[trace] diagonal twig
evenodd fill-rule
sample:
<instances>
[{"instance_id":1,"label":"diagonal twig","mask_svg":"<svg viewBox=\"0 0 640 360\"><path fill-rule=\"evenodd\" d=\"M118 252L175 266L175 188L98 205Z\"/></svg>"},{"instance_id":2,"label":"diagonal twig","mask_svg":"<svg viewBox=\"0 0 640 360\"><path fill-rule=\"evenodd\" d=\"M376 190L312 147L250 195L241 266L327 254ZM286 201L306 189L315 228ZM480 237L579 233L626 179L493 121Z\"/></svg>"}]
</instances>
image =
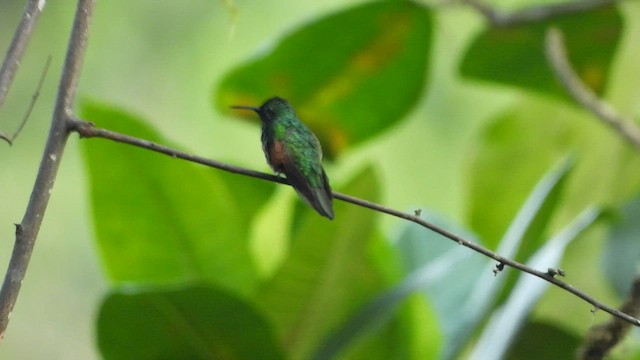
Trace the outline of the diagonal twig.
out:
<instances>
[{"instance_id":1,"label":"diagonal twig","mask_svg":"<svg viewBox=\"0 0 640 360\"><path fill-rule=\"evenodd\" d=\"M40 94L41 89L44 83L51 61L52 57L48 56L45 66L43 70L35 91L32 97L31 101L23 118L21 122L16 130L13 135L7 135L0 131L0 138L8 142L10 146L13 145L13 141L17 138L24 127L30 116L34 108L36 102Z\"/></svg>"},{"instance_id":2,"label":"diagonal twig","mask_svg":"<svg viewBox=\"0 0 640 360\"><path fill-rule=\"evenodd\" d=\"M46 2L45 0L28 0L21 19L8 50L0 71L0 108L2 108L8 92L19 66L21 58L23 56L32 33L40 14L43 10Z\"/></svg>"},{"instance_id":3,"label":"diagonal twig","mask_svg":"<svg viewBox=\"0 0 640 360\"><path fill-rule=\"evenodd\" d=\"M589 111L594 114L597 118L610 127L633 146L640 150L640 126L630 120L619 115L615 109L603 101L599 99L593 91L589 87L585 85L572 68L567 56L566 49L561 31L554 28L547 30L545 42L547 58L554 72L562 84L576 102Z\"/></svg>"},{"instance_id":4,"label":"diagonal twig","mask_svg":"<svg viewBox=\"0 0 640 360\"><path fill-rule=\"evenodd\" d=\"M419 217L345 194L333 192L334 198L418 224L472 250L495 260L502 266L509 266L513 268L530 274L555 285L593 305L597 309L601 309L618 318L634 325L640 327L640 320L619 310L604 304L587 294L575 288L571 285L554 277L554 273L550 271L539 271L516 261L504 257L478 244L465 239ZM82 138L101 138L146 149L167 155L171 157L185 160L220 169L226 171L277 183L290 185L288 181L284 178L248 169L187 153L159 144L112 131L94 127L93 124L76 119L73 123L73 128Z\"/></svg>"},{"instance_id":5,"label":"diagonal twig","mask_svg":"<svg viewBox=\"0 0 640 360\"><path fill-rule=\"evenodd\" d=\"M76 13L58 91L58 96L49 134L36 179L26 211L20 224L16 224L16 236L14 246L4 281L0 290L0 339L4 337L11 313L16 302L23 280L25 276L38 232L50 197L66 142L70 131L70 125L72 121L72 105L75 99L76 89L87 41L87 34L94 4L94 0L79 0L77 4Z\"/></svg>"},{"instance_id":6,"label":"diagonal twig","mask_svg":"<svg viewBox=\"0 0 640 360\"><path fill-rule=\"evenodd\" d=\"M520 10L508 13L496 9L482 0L462 0L463 2L482 14L493 26L502 27L514 26L540 22L546 20L566 15L578 13L614 4L616 0L583 0L560 3L530 6Z\"/></svg>"}]
</instances>

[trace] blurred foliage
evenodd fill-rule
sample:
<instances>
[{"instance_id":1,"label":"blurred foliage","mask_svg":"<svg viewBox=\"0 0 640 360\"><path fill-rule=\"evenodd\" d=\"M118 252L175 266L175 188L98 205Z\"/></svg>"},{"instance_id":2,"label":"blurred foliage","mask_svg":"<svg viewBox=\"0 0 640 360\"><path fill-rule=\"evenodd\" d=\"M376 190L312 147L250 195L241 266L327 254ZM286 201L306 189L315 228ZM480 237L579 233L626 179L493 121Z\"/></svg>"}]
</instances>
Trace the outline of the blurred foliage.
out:
<instances>
[{"instance_id":1,"label":"blurred foliage","mask_svg":"<svg viewBox=\"0 0 640 360\"><path fill-rule=\"evenodd\" d=\"M273 360L284 359L284 354L277 344L270 325L251 305L223 290L205 286L192 286L175 290L145 291L136 294L116 293L108 295L103 304L98 319L98 344L105 359L220 359Z\"/></svg>"},{"instance_id":2,"label":"blurred foliage","mask_svg":"<svg viewBox=\"0 0 640 360\"><path fill-rule=\"evenodd\" d=\"M258 297L263 309L276 325L287 350L293 359L307 359L320 344L320 340L336 328L344 318L388 285L387 276L389 264L379 264L373 253L390 253L389 244L376 237L374 223L379 214L338 201L335 208L337 217L328 227L326 220L309 210L304 214L292 236L292 247L288 257L273 278L267 281ZM407 317L401 317L377 329L370 329L369 333L347 349L349 359L387 359L411 355L410 342L405 340L414 337L414 331L408 323ZM340 191L377 202L379 186L374 170L364 169ZM432 342L421 339L422 347Z\"/></svg>"},{"instance_id":3,"label":"blurred foliage","mask_svg":"<svg viewBox=\"0 0 640 360\"><path fill-rule=\"evenodd\" d=\"M273 275L259 280L249 255L248 232L254 213L267 201L272 187L195 167L173 163L154 154L91 141L85 146L91 177L96 229L104 261L115 283L145 285L132 295L111 295L104 304L99 324L101 350L108 358L125 358L132 355L116 340L123 334L110 328L131 314L144 314L133 327L156 323L161 330L170 319L146 298L179 296L172 290L144 290L149 286L201 281L224 286L218 290L206 290L212 310L220 301L241 303L240 294L258 306L236 305L226 316L249 316L262 330L270 323L288 359L341 357L351 359L425 358L456 358L467 349L480 358L491 352L521 354L521 349L509 348L512 341L525 348L540 335L538 324L527 320L549 285L526 275L507 271L492 280L495 264L412 224L404 226L393 247L376 232L375 213L340 202L336 203L336 220L330 223L305 207L294 206L288 251ZM228 72L215 92L215 107L226 113L230 104L258 105L275 94L290 99L302 118L318 133L329 156L335 157L348 148L374 137L402 119L416 103L428 81L428 59L431 52L432 16L425 7L409 2L372 2L317 19L282 37L269 52ZM478 133L477 149L469 159L468 228L445 221L445 227L481 241L502 255L530 263L535 268L558 265L570 243L592 225L598 215L587 211L562 231L553 226L569 185L568 176L580 161L567 157L586 136L571 119L554 119L521 105L493 119ZM464 75L542 92L559 99L566 97L544 61L543 36L550 24L568 32L568 49L582 77L598 92L602 94L622 29L620 15L612 7L529 25L484 30L473 40L460 68ZM85 107L84 115L102 126L167 144L138 119L92 103ZM205 358L219 358L221 353L200 354L194 335L181 331L177 343L159 341L136 350L140 356L181 351ZM343 192L377 202L381 188L375 170L368 168L352 177ZM216 312L184 315L184 322L209 316L216 323ZM578 342L572 340L554 354L571 353ZM125 341L146 343L135 330ZM406 299L418 291L433 303L433 309L421 298ZM261 330L255 343L271 344ZM188 292L204 289L180 292L181 302L192 300ZM105 177L102 164L111 164L113 170ZM431 319L416 327L415 319L421 316ZM429 212L429 218L442 223L438 214ZM178 184L199 190L191 194ZM578 203L574 215L589 203ZM609 261L610 275L618 268ZM221 329L202 330L213 334Z\"/></svg>"},{"instance_id":4,"label":"blurred foliage","mask_svg":"<svg viewBox=\"0 0 640 360\"><path fill-rule=\"evenodd\" d=\"M608 236L603 258L604 271L610 283L615 289L621 297L625 297L629 292L634 279L639 276L640 262L640 220L640 197L636 196L623 206L619 214L618 220L611 228Z\"/></svg>"},{"instance_id":5,"label":"blurred foliage","mask_svg":"<svg viewBox=\"0 0 640 360\"><path fill-rule=\"evenodd\" d=\"M512 360L532 358L532 354L542 359L554 358L563 359L570 359L575 358L575 350L581 343L581 338L554 324L543 322L531 321L525 327L515 341L511 351L507 354L506 359Z\"/></svg>"},{"instance_id":6,"label":"blurred foliage","mask_svg":"<svg viewBox=\"0 0 640 360\"><path fill-rule=\"evenodd\" d=\"M117 283L162 284L190 281L209 281L243 293L249 293L255 289L257 277L248 249L248 227L252 217L268 198L274 185L265 183L183 162L177 162L149 151L124 147L102 141L84 142L91 184L91 194L96 235L105 267L112 280ZM100 126L164 144L169 144L140 120L116 110L93 104L86 104L81 114ZM106 165L110 171L103 172Z\"/></svg>"},{"instance_id":7,"label":"blurred foliage","mask_svg":"<svg viewBox=\"0 0 640 360\"><path fill-rule=\"evenodd\" d=\"M562 266L571 284L615 307L638 272L638 192L640 188L640 156L613 132L570 103L544 60L543 37L549 25L565 31L569 56L582 78L598 93L638 119L639 107L618 98L639 92L640 86L629 80L640 68L640 4L605 7L533 24L502 28L482 25L480 15L453 7L430 8L423 2L402 1L336 2L255 2L131 3L131 12L115 1L98 5L82 91L99 101L84 101L80 116L102 127L175 147L176 138L191 151L246 165L262 164L256 116L251 126L226 117L229 105L258 105L275 94L287 98L322 141L326 154L336 161L326 168L335 189L368 200L423 211L421 216L501 254L541 269ZM453 359L496 349L507 359L565 358L572 355L588 327L607 318L599 312L592 315L588 304L536 278L508 269L494 275L495 262L415 225L394 220L382 227L383 215L336 200L334 222L321 217L300 202L288 187L273 197L277 186L100 139L87 139L81 143L98 255L111 288L103 300L97 321L97 351L106 359L204 358L217 359ZM609 231L590 231L598 215L593 207L606 206L621 214L617 222L598 224ZM638 336L627 338L625 357L640 356ZM447 184L461 193L434 190L435 199L423 196L433 184ZM391 175L382 161L411 165ZM447 213L434 204L460 203L458 213ZM258 252L256 244L278 247L278 256ZM459 119L454 115L488 114L487 118ZM270 271L256 270L267 256ZM258 53L255 46L266 41L272 45ZM230 15L236 32L228 41Z\"/></svg>"},{"instance_id":8,"label":"blurred foliage","mask_svg":"<svg viewBox=\"0 0 640 360\"><path fill-rule=\"evenodd\" d=\"M333 157L349 146L368 139L400 121L413 107L421 95L427 77L428 57L432 34L431 17L427 9L411 2L371 2L315 21L284 37L270 53L235 69L224 79L216 93L215 104L220 111L228 111L229 105L240 104L257 106L270 97L279 96L289 100L318 136L328 157Z\"/></svg>"},{"instance_id":9,"label":"blurred foliage","mask_svg":"<svg viewBox=\"0 0 640 360\"><path fill-rule=\"evenodd\" d=\"M480 143L477 151L473 153L469 170L469 184L470 192L467 200L468 204L469 220L473 229L479 233L491 246L495 246L522 202L527 196L536 180L555 160L571 151L576 134L572 135L572 127L578 127L560 118L542 118L535 110L531 111L523 107L512 112L501 115L492 120L482 131L478 138ZM503 191L505 178L509 183L509 192ZM524 164L525 159L535 158L536 162Z\"/></svg>"},{"instance_id":10,"label":"blurred foliage","mask_svg":"<svg viewBox=\"0 0 640 360\"><path fill-rule=\"evenodd\" d=\"M502 307L511 302L517 305L511 308L510 323L500 325L499 336L483 341L481 349L495 351L518 332L519 325L531 310L531 303L543 293L547 285L519 272L503 271L496 279L492 273L496 266L495 261L482 258L453 242L443 242L440 235L428 232L413 223L405 227L397 242L409 275L405 281L414 290L421 290L434 303L445 337L445 345L441 356L446 359L456 358L468 343L469 339L491 314L497 315L506 313ZM565 161L554 168L539 182L517 214L499 243L496 252L511 259L528 246L532 239L539 241L555 208L560 204L560 194L563 190L565 180L572 168L572 161ZM528 259L536 259L538 263L527 265L539 269L541 260L546 266L554 266L562 256L568 243L572 241L594 222L597 217L588 212L575 225L553 237L533 254L526 254ZM465 234L465 238L483 244L469 230L427 214L427 218L449 230L459 229L454 233ZM536 286L527 285L517 288L514 281L506 281L517 277L519 282L533 281ZM402 283L395 291L407 292ZM495 328L489 328L491 337L498 333ZM486 354L476 354L477 358L487 358ZM522 314L519 321L512 313ZM502 299L495 294L507 294ZM456 277L455 283L450 282L451 277ZM483 333L486 337L488 332L486 328ZM507 325L514 326L510 330Z\"/></svg>"},{"instance_id":11,"label":"blurred foliage","mask_svg":"<svg viewBox=\"0 0 640 360\"><path fill-rule=\"evenodd\" d=\"M488 81L517 86L529 90L536 90L559 98L568 98L566 92L560 85L546 59L544 42L546 31L551 27L558 27L566 36L566 45L573 67L582 80L598 94L602 94L606 88L606 83L612 61L622 33L622 20L615 6L610 6L578 14L573 14L535 23L498 28L489 28L479 34L464 57L461 69L463 75Z\"/></svg>"}]
</instances>

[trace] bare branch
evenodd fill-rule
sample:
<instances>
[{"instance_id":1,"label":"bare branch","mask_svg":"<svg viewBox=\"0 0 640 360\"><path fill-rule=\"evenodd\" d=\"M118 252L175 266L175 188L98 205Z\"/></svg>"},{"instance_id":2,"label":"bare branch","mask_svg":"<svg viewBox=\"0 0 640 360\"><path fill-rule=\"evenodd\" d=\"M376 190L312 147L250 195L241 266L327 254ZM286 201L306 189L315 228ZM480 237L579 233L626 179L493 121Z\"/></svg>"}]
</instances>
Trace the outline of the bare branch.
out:
<instances>
[{"instance_id":1,"label":"bare branch","mask_svg":"<svg viewBox=\"0 0 640 360\"><path fill-rule=\"evenodd\" d=\"M16 130L13 135L10 136L0 132L0 138L6 141L12 146L14 140L18 137L20 133L26 124L32 112L36 102L39 96L51 62L52 57L49 56L46 63L36 88L36 90L32 96L32 99L26 112L20 124Z\"/></svg>"},{"instance_id":2,"label":"bare branch","mask_svg":"<svg viewBox=\"0 0 640 360\"><path fill-rule=\"evenodd\" d=\"M621 311L603 304L592 297L555 277L547 271L539 271L513 260L505 258L478 244L467 240L419 217L345 194L333 192L334 198L366 208L383 213L418 224L472 250L495 260L499 263L501 267L508 266L537 277L555 285L571 293L593 305L596 309L601 309L610 314L634 325L640 327L640 320ZM236 166L190 154L149 141L104 129L96 128L90 123L79 120L73 122L73 128L82 138L102 138L146 149L164 154L174 158L182 159L234 173L269 181L289 185L288 179Z\"/></svg>"},{"instance_id":3,"label":"bare branch","mask_svg":"<svg viewBox=\"0 0 640 360\"><path fill-rule=\"evenodd\" d=\"M143 148L167 155L173 158L177 158L197 163L229 172L248 176L264 180L288 185L289 183L285 178L252 170L190 154L162 145L146 140L104 129L94 127L92 123L83 121L76 118L72 125L72 130L77 132L83 138L102 138L111 140L117 142Z\"/></svg>"},{"instance_id":4,"label":"bare branch","mask_svg":"<svg viewBox=\"0 0 640 360\"><path fill-rule=\"evenodd\" d=\"M547 31L545 43L547 58L553 70L560 81L576 102L592 113L605 124L609 126L631 144L640 150L640 127L630 119L626 119L619 115L611 106L599 99L591 89L584 84L572 68L568 60L562 34L558 29L552 28Z\"/></svg>"},{"instance_id":5,"label":"bare branch","mask_svg":"<svg viewBox=\"0 0 640 360\"><path fill-rule=\"evenodd\" d=\"M75 99L76 87L85 50L89 23L94 5L94 0L79 0L77 6L73 28L70 38L66 59L61 78L58 93L58 97L49 134L34 186L25 214L21 223L16 225L16 239L6 275L0 291L0 339L4 337L10 316L17 299L29 262L56 177L59 165L70 130L72 120L71 111L71 105Z\"/></svg>"},{"instance_id":6,"label":"bare branch","mask_svg":"<svg viewBox=\"0 0 640 360\"><path fill-rule=\"evenodd\" d=\"M45 6L46 0L28 0L21 19L8 50L0 71L0 108L2 108L11 85L27 46L36 23Z\"/></svg>"},{"instance_id":7,"label":"bare branch","mask_svg":"<svg viewBox=\"0 0 640 360\"><path fill-rule=\"evenodd\" d=\"M586 0L552 4L531 6L511 13L507 13L496 9L481 0L461 0L466 4L470 6L482 14L493 26L500 27L504 27L521 25L538 22L566 15L578 13L614 4L616 0Z\"/></svg>"},{"instance_id":8,"label":"bare branch","mask_svg":"<svg viewBox=\"0 0 640 360\"><path fill-rule=\"evenodd\" d=\"M630 325L618 318L613 318L605 323L596 325L590 328L586 336L584 343L578 353L578 358L584 360L590 360L603 359L615 345L619 343L630 330ZM640 313L640 277L634 280L631 290L625 303L621 306L621 310L626 313L636 316Z\"/></svg>"}]
</instances>

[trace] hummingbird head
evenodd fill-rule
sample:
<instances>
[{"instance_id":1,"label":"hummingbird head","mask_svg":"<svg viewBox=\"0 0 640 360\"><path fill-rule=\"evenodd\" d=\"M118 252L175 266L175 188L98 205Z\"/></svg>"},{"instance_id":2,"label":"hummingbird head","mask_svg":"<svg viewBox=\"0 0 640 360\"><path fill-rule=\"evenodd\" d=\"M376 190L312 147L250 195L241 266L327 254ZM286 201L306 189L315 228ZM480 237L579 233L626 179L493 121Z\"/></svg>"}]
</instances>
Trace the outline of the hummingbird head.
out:
<instances>
[{"instance_id":1,"label":"hummingbird head","mask_svg":"<svg viewBox=\"0 0 640 360\"><path fill-rule=\"evenodd\" d=\"M290 112L294 111L290 104L286 100L279 97L273 97L264 102L260 107L247 106L243 105L235 105L230 107L233 109L239 109L250 110L256 112L260 117L263 122L268 123L273 121L280 115Z\"/></svg>"}]
</instances>

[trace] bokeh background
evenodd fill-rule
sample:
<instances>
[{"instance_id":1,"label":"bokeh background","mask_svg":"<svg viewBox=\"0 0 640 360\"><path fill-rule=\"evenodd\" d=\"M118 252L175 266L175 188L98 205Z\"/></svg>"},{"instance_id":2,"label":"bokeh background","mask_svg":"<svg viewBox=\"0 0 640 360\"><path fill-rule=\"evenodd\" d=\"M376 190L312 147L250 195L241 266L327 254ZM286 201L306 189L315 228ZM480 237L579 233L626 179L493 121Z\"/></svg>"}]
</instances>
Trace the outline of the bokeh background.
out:
<instances>
[{"instance_id":1,"label":"bokeh background","mask_svg":"<svg viewBox=\"0 0 640 360\"><path fill-rule=\"evenodd\" d=\"M428 85L408 115L388 130L365 143L348 149L327 168L334 184L344 184L366 165L372 164L382 183L381 203L408 212L418 206L468 226L475 221L469 210L477 174L482 166L504 181L504 194L516 189L513 201L518 204L555 161L568 153L562 143L578 138L575 152L589 161L580 164L578 179L571 185L567 201L554 225L557 230L585 204L597 202L618 206L631 198L638 188L640 171L630 171L640 163L638 157L616 136L583 111L510 88L467 81L458 74L462 55L474 35L485 25L481 17L472 10L438 3L430 59ZM259 126L215 109L212 99L222 78L238 65L268 50L282 36L314 19L366 1L266 0L262 1L144 0L140 1L97 1L87 54L78 91L80 102L98 101L144 117L159 133L192 153L267 172L259 141ZM71 135L29 269L0 352L0 359L97 359L95 322L100 301L110 288L94 240L86 167L81 154L81 140ZM13 244L14 224L20 221L28 200L46 138L75 6L74 1L47 2L7 101L0 113L0 130L12 132L24 114L48 54L53 60L39 99L25 129L12 147L0 143L0 267L7 263ZM533 149L512 165L526 167L528 176L512 176L498 167L476 161L476 154L486 149L492 124L499 116L526 116L534 124L538 118L556 118L563 123L579 123L549 132L558 148L551 148L543 130L530 132L540 137L540 162L532 161L536 140L525 140ZM640 46L640 5L635 1L620 5L626 27L612 66L606 96L617 109L636 118L640 111ZM609 304L619 304L619 298L604 279L600 258L606 230L600 227L569 249L563 263L572 283ZM561 319L564 327L583 335L588 326L607 318L601 312L591 316L589 305L556 289L549 291L535 315L546 319L561 316L569 307L582 316ZM277 222L290 207L296 196L282 187L257 221L252 232L254 238L286 236L286 226ZM23 1L3 0L0 4L0 47L7 48L23 9ZM399 232L399 222L388 217L378 217L378 227L388 235ZM499 5L509 9L530 3L502 0ZM612 169L598 168L600 164L611 164Z\"/></svg>"}]
</instances>

